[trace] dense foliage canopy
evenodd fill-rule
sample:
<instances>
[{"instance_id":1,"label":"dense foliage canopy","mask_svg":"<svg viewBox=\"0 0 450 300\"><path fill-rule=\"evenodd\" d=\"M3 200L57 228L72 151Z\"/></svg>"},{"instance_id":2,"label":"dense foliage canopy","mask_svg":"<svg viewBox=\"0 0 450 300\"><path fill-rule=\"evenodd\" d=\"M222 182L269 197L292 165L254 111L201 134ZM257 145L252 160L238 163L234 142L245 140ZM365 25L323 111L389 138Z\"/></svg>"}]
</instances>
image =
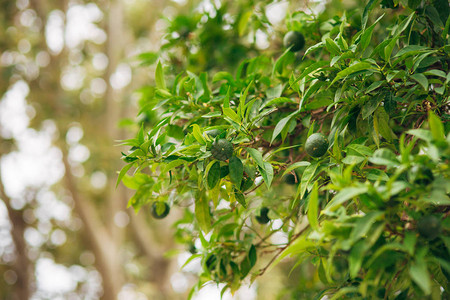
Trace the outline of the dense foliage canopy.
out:
<instances>
[{"instance_id":1,"label":"dense foliage canopy","mask_svg":"<svg viewBox=\"0 0 450 300\"><path fill-rule=\"evenodd\" d=\"M149 209L156 202L164 202L182 212L176 222L176 239L192 252L191 260L201 259L203 268L193 292L209 282L225 283L223 290L236 291L248 277L252 281L287 257L292 257L292 267L304 270L296 282L287 283L291 298L319 299L324 295L334 298L437 299L450 293L450 222L448 217L450 201L450 127L449 123L450 83L449 5L447 0L372 0L343 8L335 2L328 3L326 9L299 9L290 4L286 17L279 25L269 21L269 11L281 3L270 1L225 1L219 6L203 11L196 10L174 18L168 28L165 44L158 53L144 53L139 57L145 67L155 65L155 83L140 88L140 129L134 138L123 142L131 148L122 158L127 164L120 172L118 180L136 191L128 203L136 210ZM301 50L283 47L284 34L299 31L305 45ZM317 133L323 134L314 136L308 145L307 138ZM158 214L162 214L166 206L162 205Z\"/></svg>"}]
</instances>

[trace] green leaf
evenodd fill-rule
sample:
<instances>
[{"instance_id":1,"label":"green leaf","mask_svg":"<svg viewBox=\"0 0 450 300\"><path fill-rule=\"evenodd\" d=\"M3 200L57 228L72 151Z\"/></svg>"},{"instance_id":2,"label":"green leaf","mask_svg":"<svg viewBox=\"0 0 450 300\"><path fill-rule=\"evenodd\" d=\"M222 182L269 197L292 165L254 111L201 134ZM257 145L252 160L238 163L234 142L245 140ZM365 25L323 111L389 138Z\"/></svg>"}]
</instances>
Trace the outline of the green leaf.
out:
<instances>
[{"instance_id":1,"label":"green leaf","mask_svg":"<svg viewBox=\"0 0 450 300\"><path fill-rule=\"evenodd\" d=\"M406 231L405 234L405 236L403 242L405 248L411 256L413 256L415 251L415 247L417 239L417 237L415 233L410 231Z\"/></svg>"},{"instance_id":2,"label":"green leaf","mask_svg":"<svg viewBox=\"0 0 450 300\"><path fill-rule=\"evenodd\" d=\"M255 162L259 167L264 168L264 161L262 155L258 150L251 148L245 148L245 149L250 156L252 157Z\"/></svg>"},{"instance_id":3,"label":"green leaf","mask_svg":"<svg viewBox=\"0 0 450 300\"><path fill-rule=\"evenodd\" d=\"M363 240L362 240L353 245L353 246L350 253L349 260L349 268L350 276L351 278L355 278L357 276L362 264L362 262L364 258L364 254L366 250L365 244Z\"/></svg>"},{"instance_id":4,"label":"green leaf","mask_svg":"<svg viewBox=\"0 0 450 300\"><path fill-rule=\"evenodd\" d=\"M231 93L231 86L229 86L227 92L227 93L223 101L223 108L230 108L230 104L229 101L230 103Z\"/></svg>"},{"instance_id":5,"label":"green leaf","mask_svg":"<svg viewBox=\"0 0 450 300\"><path fill-rule=\"evenodd\" d=\"M450 27L450 16L449 16L446 21L446 23L444 27L444 29L441 35L442 39L447 39L447 37Z\"/></svg>"},{"instance_id":6,"label":"green leaf","mask_svg":"<svg viewBox=\"0 0 450 300\"><path fill-rule=\"evenodd\" d=\"M268 162L264 162L264 167L259 167L259 170L265 182L267 187L270 188L273 178L274 174L272 165Z\"/></svg>"},{"instance_id":7,"label":"green leaf","mask_svg":"<svg viewBox=\"0 0 450 300\"><path fill-rule=\"evenodd\" d=\"M260 108L261 111L265 107L277 104L292 103L292 104L296 103L295 101L289 98L285 97L279 97L269 100L263 104Z\"/></svg>"},{"instance_id":8,"label":"green leaf","mask_svg":"<svg viewBox=\"0 0 450 300\"><path fill-rule=\"evenodd\" d=\"M361 36L361 38L358 47L360 47L362 53L363 52L364 52L369 45L370 43L373 32L374 29L376 25L384 16L384 14L380 16L369 28L365 29Z\"/></svg>"},{"instance_id":9,"label":"green leaf","mask_svg":"<svg viewBox=\"0 0 450 300\"><path fill-rule=\"evenodd\" d=\"M431 141L433 138L433 136L431 132L427 130L418 128L420 129L412 129L407 131L407 133L415 136L419 138L428 142L432 142Z\"/></svg>"},{"instance_id":10,"label":"green leaf","mask_svg":"<svg viewBox=\"0 0 450 300\"><path fill-rule=\"evenodd\" d=\"M366 193L368 190L367 186L360 186L358 187L349 187L345 188L338 193L326 206L324 210L328 212L330 211L334 211L339 206L343 203L363 193Z\"/></svg>"},{"instance_id":11,"label":"green leaf","mask_svg":"<svg viewBox=\"0 0 450 300\"><path fill-rule=\"evenodd\" d=\"M163 70L160 60L158 62L155 73L155 77L156 87L162 89L166 89L166 87Z\"/></svg>"},{"instance_id":12,"label":"green leaf","mask_svg":"<svg viewBox=\"0 0 450 300\"><path fill-rule=\"evenodd\" d=\"M313 161L304 171L302 175L300 184L298 187L297 192L296 199L300 199L303 198L309 184L314 177L317 169L319 165L318 161Z\"/></svg>"},{"instance_id":13,"label":"green leaf","mask_svg":"<svg viewBox=\"0 0 450 300\"><path fill-rule=\"evenodd\" d=\"M186 164L186 160L181 159L177 159L177 160L172 161L166 165L162 171L162 173L166 173L171 170L181 165Z\"/></svg>"},{"instance_id":14,"label":"green leaf","mask_svg":"<svg viewBox=\"0 0 450 300\"><path fill-rule=\"evenodd\" d=\"M366 62L359 62L339 72L331 83L330 86L332 85L338 80L344 77L354 73L357 72L364 70L374 69L372 65L370 63Z\"/></svg>"},{"instance_id":15,"label":"green leaf","mask_svg":"<svg viewBox=\"0 0 450 300\"><path fill-rule=\"evenodd\" d=\"M317 180L314 184L314 186L309 199L307 217L311 228L317 231L319 230L318 213L318 204L319 206L318 199L318 187Z\"/></svg>"},{"instance_id":16,"label":"green leaf","mask_svg":"<svg viewBox=\"0 0 450 300\"><path fill-rule=\"evenodd\" d=\"M208 201L203 192L199 190L196 194L195 205L195 215L201 229L206 233L210 232L211 226L211 221L209 207Z\"/></svg>"},{"instance_id":17,"label":"green leaf","mask_svg":"<svg viewBox=\"0 0 450 300\"><path fill-rule=\"evenodd\" d=\"M390 179L388 175L383 171L378 169L368 169L365 174L367 179L369 180L380 181L387 181Z\"/></svg>"},{"instance_id":18,"label":"green leaf","mask_svg":"<svg viewBox=\"0 0 450 300\"><path fill-rule=\"evenodd\" d=\"M428 91L428 80L425 75L424 75L421 73L416 73L412 75L411 74L411 78L417 82L422 86L425 91Z\"/></svg>"},{"instance_id":19,"label":"green leaf","mask_svg":"<svg viewBox=\"0 0 450 300\"><path fill-rule=\"evenodd\" d=\"M242 123L241 122L241 120L234 110L228 107L223 107L223 111L224 115L231 119L234 122L238 124Z\"/></svg>"},{"instance_id":20,"label":"green leaf","mask_svg":"<svg viewBox=\"0 0 450 300\"><path fill-rule=\"evenodd\" d=\"M355 297L355 294L359 294L359 290L358 287L343 287L345 288L340 288L329 300L348 299L351 297L342 297L347 294L352 294L352 296L351 298Z\"/></svg>"},{"instance_id":21,"label":"green leaf","mask_svg":"<svg viewBox=\"0 0 450 300\"><path fill-rule=\"evenodd\" d=\"M445 140L445 134L444 127L439 117L434 113L430 110L428 114L428 120L431 132L432 135L434 140L438 141Z\"/></svg>"},{"instance_id":22,"label":"green leaf","mask_svg":"<svg viewBox=\"0 0 450 300\"><path fill-rule=\"evenodd\" d=\"M310 248L311 248L315 247L315 243L307 238L305 235L302 235L289 245L279 256L274 262L271 267L273 267L277 264L284 258L288 256L294 256L301 253Z\"/></svg>"},{"instance_id":23,"label":"green leaf","mask_svg":"<svg viewBox=\"0 0 450 300\"><path fill-rule=\"evenodd\" d=\"M384 108L385 107L380 107L375 111L374 118L374 128L376 123L378 127L374 129L379 132L383 138L384 137L387 141L391 142L394 138L395 136L391 129L389 125L389 117Z\"/></svg>"},{"instance_id":24,"label":"green leaf","mask_svg":"<svg viewBox=\"0 0 450 300\"><path fill-rule=\"evenodd\" d=\"M421 288L423 292L427 295L431 293L431 282L429 273L426 264L425 260L421 259L417 260L413 263L411 265L409 269L409 273L414 282Z\"/></svg>"},{"instance_id":25,"label":"green leaf","mask_svg":"<svg viewBox=\"0 0 450 300\"><path fill-rule=\"evenodd\" d=\"M313 74L322 70L322 66L323 67L329 64L329 62L327 61L318 61L310 65L302 71L301 75L293 82L296 83L299 81L312 73Z\"/></svg>"},{"instance_id":26,"label":"green leaf","mask_svg":"<svg viewBox=\"0 0 450 300\"><path fill-rule=\"evenodd\" d=\"M271 143L275 140L275 139L281 132L293 117L294 117L300 113L299 111L296 111L285 117L278 122L274 130L272 136L270 144Z\"/></svg>"},{"instance_id":27,"label":"green leaf","mask_svg":"<svg viewBox=\"0 0 450 300\"><path fill-rule=\"evenodd\" d=\"M256 264L257 258L256 247L252 244L249 250L248 254L248 258L250 262L250 266L252 267Z\"/></svg>"},{"instance_id":28,"label":"green leaf","mask_svg":"<svg viewBox=\"0 0 450 300\"><path fill-rule=\"evenodd\" d=\"M234 79L232 75L228 72L222 71L214 74L212 81L214 83L221 80L225 80L229 82L230 83L234 83Z\"/></svg>"},{"instance_id":29,"label":"green leaf","mask_svg":"<svg viewBox=\"0 0 450 300\"><path fill-rule=\"evenodd\" d=\"M366 119L373 114L373 112L377 109L383 98L381 93L380 93L375 96L371 97L370 100L365 103L362 109L362 115L363 119Z\"/></svg>"},{"instance_id":30,"label":"green leaf","mask_svg":"<svg viewBox=\"0 0 450 300\"><path fill-rule=\"evenodd\" d=\"M197 124L194 124L190 126L194 127L193 128L193 134L194 138L201 144L204 145L206 144L206 140L204 136L202 134L200 128Z\"/></svg>"},{"instance_id":31,"label":"green leaf","mask_svg":"<svg viewBox=\"0 0 450 300\"><path fill-rule=\"evenodd\" d=\"M216 161L216 162L213 163L208 172L207 182L209 190L210 189L212 189L216 186L220 179L220 163Z\"/></svg>"},{"instance_id":32,"label":"green leaf","mask_svg":"<svg viewBox=\"0 0 450 300\"><path fill-rule=\"evenodd\" d=\"M259 171L265 182L267 187L269 188L272 183L273 177L273 169L272 165L268 162L264 162L262 155L258 150L251 148L244 148L247 152L253 159L258 166Z\"/></svg>"},{"instance_id":33,"label":"green leaf","mask_svg":"<svg viewBox=\"0 0 450 300\"><path fill-rule=\"evenodd\" d=\"M235 190L234 195L235 198L237 202L241 204L244 208L247 208L246 201L245 202L245 197L241 191L237 190Z\"/></svg>"},{"instance_id":34,"label":"green leaf","mask_svg":"<svg viewBox=\"0 0 450 300\"><path fill-rule=\"evenodd\" d=\"M410 23L414 17L415 17L416 13L414 10L408 17L409 18L404 19L396 28L393 32L392 34L395 36L399 36L405 29L407 29Z\"/></svg>"},{"instance_id":35,"label":"green leaf","mask_svg":"<svg viewBox=\"0 0 450 300\"><path fill-rule=\"evenodd\" d=\"M364 161L365 159L364 157L357 155L347 155L346 157L342 159L342 162L349 165L358 164Z\"/></svg>"},{"instance_id":36,"label":"green leaf","mask_svg":"<svg viewBox=\"0 0 450 300\"><path fill-rule=\"evenodd\" d=\"M350 238L351 242L353 243L360 239L361 238L367 235L372 226L383 214L383 212L377 211L372 211L360 218L355 222L355 226L351 233Z\"/></svg>"},{"instance_id":37,"label":"green leaf","mask_svg":"<svg viewBox=\"0 0 450 300\"><path fill-rule=\"evenodd\" d=\"M447 74L441 70L433 69L429 70L428 70L423 73L424 75L431 76L437 76L445 79L447 78Z\"/></svg>"},{"instance_id":38,"label":"green leaf","mask_svg":"<svg viewBox=\"0 0 450 300\"><path fill-rule=\"evenodd\" d=\"M427 47L419 45L408 45L397 52L395 56L394 56L395 58L403 56L403 58L420 53L424 50L428 49Z\"/></svg>"},{"instance_id":39,"label":"green leaf","mask_svg":"<svg viewBox=\"0 0 450 300\"><path fill-rule=\"evenodd\" d=\"M299 161L301 162L297 162L289 166L284 172L282 176L282 177L288 173L289 173L293 170L301 167L305 167L310 165L311 163L307 161Z\"/></svg>"},{"instance_id":40,"label":"green leaf","mask_svg":"<svg viewBox=\"0 0 450 300\"><path fill-rule=\"evenodd\" d=\"M200 254L194 254L190 256L180 268L181 269L182 269L186 266L192 261L197 258L201 258L203 256Z\"/></svg>"},{"instance_id":41,"label":"green leaf","mask_svg":"<svg viewBox=\"0 0 450 300\"><path fill-rule=\"evenodd\" d=\"M322 86L327 84L326 82L318 80L315 80L310 86L304 94L299 104L299 105L298 111L301 111L303 107L304 102L313 94L322 87Z\"/></svg>"},{"instance_id":42,"label":"green leaf","mask_svg":"<svg viewBox=\"0 0 450 300\"><path fill-rule=\"evenodd\" d=\"M241 16L238 23L238 32L239 36L243 36L244 33L249 24L250 17L252 16L253 12L253 10L249 10L241 15Z\"/></svg>"},{"instance_id":43,"label":"green leaf","mask_svg":"<svg viewBox=\"0 0 450 300\"><path fill-rule=\"evenodd\" d=\"M239 100L239 104L238 108L239 118L242 120L244 117L244 108L245 106L248 93L249 90L253 83L253 80L252 80L241 95Z\"/></svg>"},{"instance_id":44,"label":"green leaf","mask_svg":"<svg viewBox=\"0 0 450 300\"><path fill-rule=\"evenodd\" d=\"M238 157L234 156L230 158L229 163L229 175L231 182L237 186L238 187L240 187L243 176L244 168L242 162Z\"/></svg>"},{"instance_id":45,"label":"green leaf","mask_svg":"<svg viewBox=\"0 0 450 300\"><path fill-rule=\"evenodd\" d=\"M325 43L327 50L333 55L339 55L341 51L337 44L332 40L330 38L326 38Z\"/></svg>"},{"instance_id":46,"label":"green leaf","mask_svg":"<svg viewBox=\"0 0 450 300\"><path fill-rule=\"evenodd\" d=\"M286 49L284 53L278 58L274 65L273 70L273 74L282 73L283 71L283 67L286 61L293 58L294 56L293 52L292 52L288 49Z\"/></svg>"},{"instance_id":47,"label":"green leaf","mask_svg":"<svg viewBox=\"0 0 450 300\"><path fill-rule=\"evenodd\" d=\"M378 2L378 0L369 0L367 4L364 8L363 14L362 15L361 26L362 24L362 29L365 30L367 24L370 11L373 9Z\"/></svg>"},{"instance_id":48,"label":"green leaf","mask_svg":"<svg viewBox=\"0 0 450 300\"><path fill-rule=\"evenodd\" d=\"M397 43L397 42L400 38L400 36L394 36L390 41L385 47L383 52L385 61L390 62L391 55L394 48Z\"/></svg>"},{"instance_id":49,"label":"green leaf","mask_svg":"<svg viewBox=\"0 0 450 300\"><path fill-rule=\"evenodd\" d=\"M368 147L360 144L350 144L346 147L346 151L349 153L353 153L351 152L353 151L362 156L370 156L372 155L374 151Z\"/></svg>"},{"instance_id":50,"label":"green leaf","mask_svg":"<svg viewBox=\"0 0 450 300\"><path fill-rule=\"evenodd\" d=\"M381 165L385 165L391 167L397 167L400 163L396 156L392 151L388 149L383 148L381 149L377 149L372 157L369 158L369 161L374 164Z\"/></svg>"},{"instance_id":51,"label":"green leaf","mask_svg":"<svg viewBox=\"0 0 450 300\"><path fill-rule=\"evenodd\" d=\"M121 170L118 176L116 183L116 189L122 179L128 171L132 166L132 164L127 164L129 165L125 165Z\"/></svg>"}]
</instances>

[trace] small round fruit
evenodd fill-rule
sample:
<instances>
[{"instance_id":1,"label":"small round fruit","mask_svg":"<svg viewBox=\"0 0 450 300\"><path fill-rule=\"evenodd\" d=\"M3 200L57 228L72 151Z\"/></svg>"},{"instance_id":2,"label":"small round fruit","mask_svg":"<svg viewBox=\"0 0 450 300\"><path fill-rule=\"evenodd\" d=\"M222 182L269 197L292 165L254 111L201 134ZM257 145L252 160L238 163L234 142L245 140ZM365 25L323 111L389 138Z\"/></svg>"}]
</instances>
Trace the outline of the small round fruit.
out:
<instances>
[{"instance_id":1,"label":"small round fruit","mask_svg":"<svg viewBox=\"0 0 450 300\"><path fill-rule=\"evenodd\" d=\"M434 180L434 176L430 168L420 165L414 165L410 170L408 174L409 176L410 181L415 184L422 185L428 185Z\"/></svg>"},{"instance_id":2,"label":"small round fruit","mask_svg":"<svg viewBox=\"0 0 450 300\"><path fill-rule=\"evenodd\" d=\"M420 235L426 239L431 240L433 240L438 237L441 231L441 223L439 219L435 216L431 215L427 216L425 216L420 219L417 224L417 228Z\"/></svg>"},{"instance_id":3,"label":"small round fruit","mask_svg":"<svg viewBox=\"0 0 450 300\"><path fill-rule=\"evenodd\" d=\"M189 244L188 251L192 254L196 254L197 252L197 250L194 244Z\"/></svg>"},{"instance_id":4,"label":"small round fruit","mask_svg":"<svg viewBox=\"0 0 450 300\"><path fill-rule=\"evenodd\" d=\"M307 138L305 145L305 149L308 154L313 157L317 158L323 156L327 151L329 144L327 139L322 134L318 133L314 133Z\"/></svg>"},{"instance_id":5,"label":"small round fruit","mask_svg":"<svg viewBox=\"0 0 450 300\"><path fill-rule=\"evenodd\" d=\"M151 214L154 218L158 219L162 219L164 218L169 214L170 210L170 206L165 202L157 201L153 203L151 209Z\"/></svg>"},{"instance_id":6,"label":"small round fruit","mask_svg":"<svg viewBox=\"0 0 450 300\"><path fill-rule=\"evenodd\" d=\"M258 223L263 225L268 223L270 220L270 218L268 216L269 209L266 207L262 207L260 210L260 215L255 217Z\"/></svg>"},{"instance_id":7,"label":"small round fruit","mask_svg":"<svg viewBox=\"0 0 450 300\"><path fill-rule=\"evenodd\" d=\"M220 139L214 142L213 143L211 149L211 153L214 159L225 161L233 156L233 146L231 142L225 139Z\"/></svg>"},{"instance_id":8,"label":"small round fruit","mask_svg":"<svg viewBox=\"0 0 450 300\"><path fill-rule=\"evenodd\" d=\"M295 185L297 183L296 180L296 176L290 173L289 173L284 176L284 182L289 185Z\"/></svg>"},{"instance_id":9,"label":"small round fruit","mask_svg":"<svg viewBox=\"0 0 450 300\"><path fill-rule=\"evenodd\" d=\"M302 33L301 33L297 31L290 31L285 34L283 41L283 44L285 48L287 48L291 47L290 50L291 52L295 52L299 51L304 47L305 43L305 39Z\"/></svg>"},{"instance_id":10,"label":"small round fruit","mask_svg":"<svg viewBox=\"0 0 450 300\"><path fill-rule=\"evenodd\" d=\"M223 130L217 129L213 129L205 131L206 135L207 135L212 138L214 138L218 136L224 132Z\"/></svg>"}]
</instances>

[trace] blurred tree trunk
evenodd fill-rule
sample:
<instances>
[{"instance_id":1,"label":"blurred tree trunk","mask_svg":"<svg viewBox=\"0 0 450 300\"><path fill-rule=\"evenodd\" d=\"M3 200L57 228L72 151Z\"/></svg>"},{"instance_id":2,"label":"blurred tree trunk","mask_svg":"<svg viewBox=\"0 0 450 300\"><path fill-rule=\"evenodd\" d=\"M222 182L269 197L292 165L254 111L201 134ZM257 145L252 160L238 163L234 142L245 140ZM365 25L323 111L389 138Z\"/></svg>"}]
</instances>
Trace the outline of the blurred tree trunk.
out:
<instances>
[{"instance_id":1,"label":"blurred tree trunk","mask_svg":"<svg viewBox=\"0 0 450 300\"><path fill-rule=\"evenodd\" d=\"M83 251L90 249L95 257L95 267L101 275L103 291L102 299L116 299L125 283L133 283L137 286L147 286L150 282L158 299L179 299L170 286L171 263L163 255L164 251L173 245L173 240L168 238L170 228L165 228L159 224L151 227L145 218L149 214L143 210L139 215L126 208L129 191L120 186L115 189L116 171L120 169L120 149L114 144L117 140L125 138L125 134L118 129L117 124L120 119L126 117L130 106L122 101L124 91L112 87L110 81L111 76L124 56L126 41L133 41L133 31L125 24L123 0L98 1L104 14L102 24L107 34L107 41L105 45L95 45L99 52L105 53L109 62L106 71L101 76L107 84L106 92L92 110L80 102L80 92L65 91L60 84L65 68L71 68L70 51L67 46L58 54L50 56L49 65L41 68L39 77L28 82L30 89L28 100L36 110L36 116L30 125L37 128L47 119L53 120L58 128L59 135L54 143L61 149L65 173L61 183L73 199L74 215L79 217L83 224L81 236L77 237L77 245L72 245ZM22 211L14 210L10 204L10 200L5 193L0 179L0 197L5 203L12 226L11 232L17 256L13 268L17 275L17 281L13 288L14 300L30 299L34 290L34 261L29 259L27 251L28 247L24 235L27 226L33 226L24 221ZM80 123L84 131L91 155L91 159L101 161L92 167L86 162L85 167L88 177L98 167L107 174L107 186L102 192L94 192L86 187L87 177L76 177L73 166L69 158L70 145L66 143L66 132L74 122ZM33 51L51 53L47 45L44 33L50 12L57 9L67 15L70 1L29 0L30 8L35 11L42 24L39 33L33 36ZM137 278L126 273L125 265L130 256L124 256L124 247L130 247L136 256L144 256L145 265L143 269L150 268L147 278ZM149 13L149 23L154 22L167 1L157 1ZM130 219L130 226L124 228L116 226L115 217L121 212L127 212ZM21 27L15 23L20 18L18 14L11 17L5 27ZM68 265L78 263L79 257L71 257L70 260L56 262ZM6 90L8 85L1 82L2 90ZM17 44L11 44L11 49L16 50ZM84 60L91 59L86 53ZM0 2L0 8L6 6ZM87 50L82 47L81 52Z\"/></svg>"},{"instance_id":2,"label":"blurred tree trunk","mask_svg":"<svg viewBox=\"0 0 450 300\"><path fill-rule=\"evenodd\" d=\"M33 270L33 266L28 257L28 248L24 236L26 225L23 218L22 211L13 209L11 206L11 199L6 194L0 174L0 199L2 199L6 206L11 225L11 234L15 249L15 256L12 268L18 278L14 284L11 300L26 300L30 298L31 287L35 285L32 279Z\"/></svg>"}]
</instances>

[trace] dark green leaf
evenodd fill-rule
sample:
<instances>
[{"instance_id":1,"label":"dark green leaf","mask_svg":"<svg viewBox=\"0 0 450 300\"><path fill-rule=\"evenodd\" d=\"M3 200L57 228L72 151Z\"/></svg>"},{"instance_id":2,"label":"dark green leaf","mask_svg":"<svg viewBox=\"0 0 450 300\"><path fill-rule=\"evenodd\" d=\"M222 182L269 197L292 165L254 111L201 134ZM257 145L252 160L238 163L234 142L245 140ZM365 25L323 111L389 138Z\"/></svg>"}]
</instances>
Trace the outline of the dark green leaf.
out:
<instances>
[{"instance_id":1,"label":"dark green leaf","mask_svg":"<svg viewBox=\"0 0 450 300\"><path fill-rule=\"evenodd\" d=\"M243 177L244 167L241 160L238 157L234 156L230 158L229 163L229 174L231 182L237 186L239 188Z\"/></svg>"},{"instance_id":2,"label":"dark green leaf","mask_svg":"<svg viewBox=\"0 0 450 300\"><path fill-rule=\"evenodd\" d=\"M209 189L213 189L216 186L220 179L220 163L216 161L213 164L209 170L207 180L207 182Z\"/></svg>"}]
</instances>

